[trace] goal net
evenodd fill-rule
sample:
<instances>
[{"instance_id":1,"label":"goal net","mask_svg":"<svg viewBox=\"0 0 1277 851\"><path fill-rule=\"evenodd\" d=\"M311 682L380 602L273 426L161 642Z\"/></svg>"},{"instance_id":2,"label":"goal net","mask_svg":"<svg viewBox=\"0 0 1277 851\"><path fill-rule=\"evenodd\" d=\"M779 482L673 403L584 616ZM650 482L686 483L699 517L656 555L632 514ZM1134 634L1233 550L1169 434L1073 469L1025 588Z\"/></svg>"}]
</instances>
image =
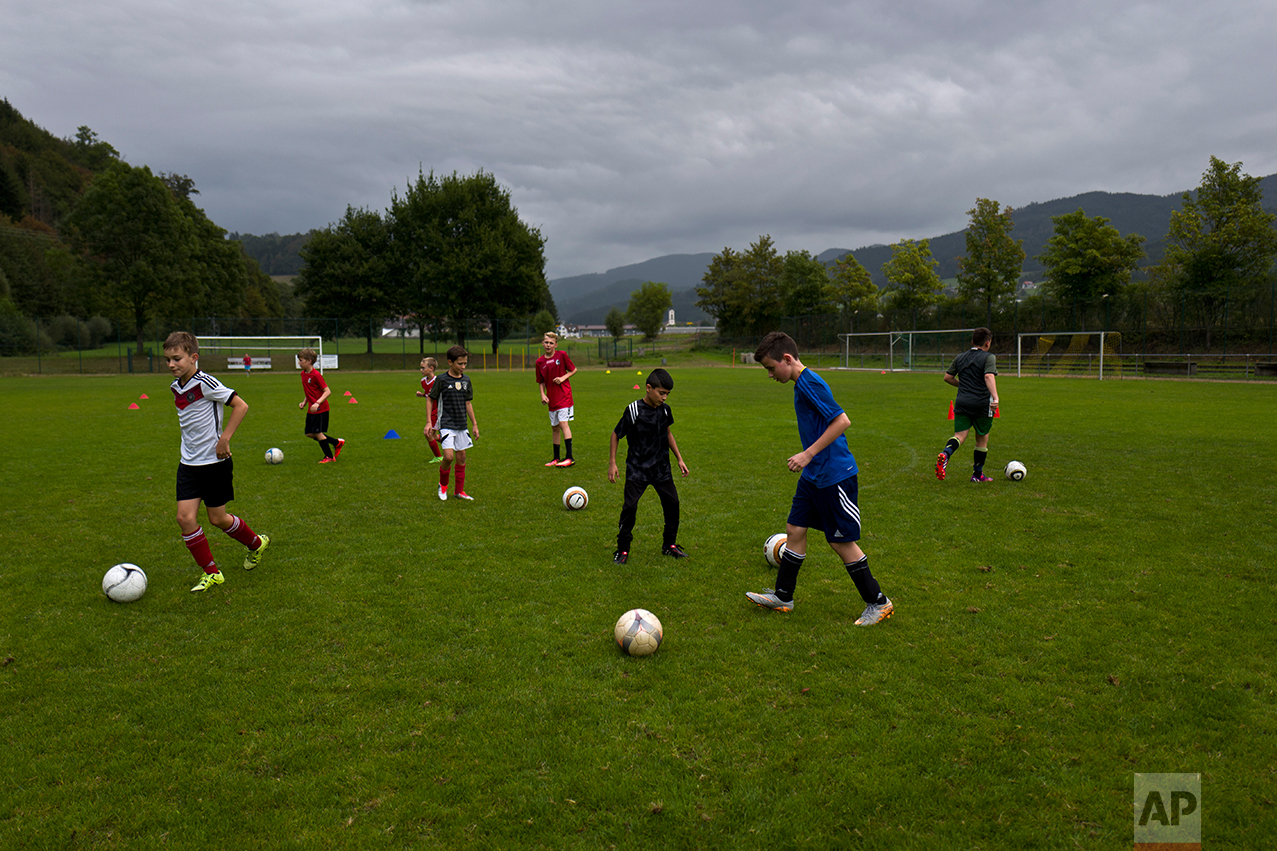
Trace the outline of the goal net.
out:
<instances>
[{"instance_id":1,"label":"goal net","mask_svg":"<svg viewBox=\"0 0 1277 851\"><path fill-rule=\"evenodd\" d=\"M305 348L314 349L318 356L317 365L321 372L326 368L336 368L335 356L324 356L322 337L315 335L285 336L202 336L198 337L201 360L206 367L220 369L223 356L227 359L227 369L244 369L243 359L246 354L253 362L253 369L298 369L296 353Z\"/></svg>"},{"instance_id":2,"label":"goal net","mask_svg":"<svg viewBox=\"0 0 1277 851\"><path fill-rule=\"evenodd\" d=\"M898 371L927 370L944 370L956 355L970 348L973 329L949 329L938 331L905 331L871 332L839 334L843 342L842 360L844 368Z\"/></svg>"},{"instance_id":3,"label":"goal net","mask_svg":"<svg viewBox=\"0 0 1277 851\"><path fill-rule=\"evenodd\" d=\"M1112 331L1081 332L1076 331L1017 334L1017 377L1028 375L1044 375L1105 378L1122 377L1121 333Z\"/></svg>"}]
</instances>

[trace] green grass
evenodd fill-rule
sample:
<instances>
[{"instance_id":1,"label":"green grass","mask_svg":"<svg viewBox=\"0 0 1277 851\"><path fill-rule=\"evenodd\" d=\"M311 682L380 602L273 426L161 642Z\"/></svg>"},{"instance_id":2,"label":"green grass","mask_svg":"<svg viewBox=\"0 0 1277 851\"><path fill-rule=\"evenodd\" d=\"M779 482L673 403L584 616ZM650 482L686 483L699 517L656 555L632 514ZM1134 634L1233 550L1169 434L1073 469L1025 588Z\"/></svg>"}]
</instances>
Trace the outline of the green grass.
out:
<instances>
[{"instance_id":1,"label":"green grass","mask_svg":"<svg viewBox=\"0 0 1277 851\"><path fill-rule=\"evenodd\" d=\"M338 464L318 466L319 448L302 436L299 381L292 372L231 379L252 407L236 438L236 513L274 540L261 568L242 571L243 548L204 522L227 583L198 596L187 592L199 574L179 538L172 501L179 435L164 376L0 378L10 413L0 421L3 615L0 619L0 848L866 848L881 849L1128 848L1133 772L1202 772L1205 840L1214 848L1259 848L1276 834L1277 708L1273 676L1275 516L1270 456L1277 434L1271 388L1260 384L1002 379L1003 412L990 441L993 484L967 483L970 444L957 454L948 482L934 480L933 458L948 436L947 389L936 376L824 372L853 422L848 438L861 466L862 545L897 614L880 627L853 628L863 603L831 551L813 546L790 615L763 612L743 596L772 582L760 545L783 526L795 480L783 463L797 448L790 388L769 383L760 369L674 369L674 430L692 475L679 481L687 562L660 559L660 502L645 496L629 565L610 564L622 486L605 481L607 434L643 379L634 370L577 374L574 470L548 470L549 427L529 373L474 373L480 432L466 478L475 503L438 502L414 373L328 373L336 395L331 432L350 441ZM647 660L621 656L610 636L617 615L637 605L659 614L666 644ZM100 594L102 572L121 560L142 565L151 587L138 603L113 605ZM558 501L569 483L589 490L589 508L568 514ZM996 474L1011 457L1027 463L1029 478L1015 485ZM262 462L267 447L283 448L283 466Z\"/></svg>"}]
</instances>

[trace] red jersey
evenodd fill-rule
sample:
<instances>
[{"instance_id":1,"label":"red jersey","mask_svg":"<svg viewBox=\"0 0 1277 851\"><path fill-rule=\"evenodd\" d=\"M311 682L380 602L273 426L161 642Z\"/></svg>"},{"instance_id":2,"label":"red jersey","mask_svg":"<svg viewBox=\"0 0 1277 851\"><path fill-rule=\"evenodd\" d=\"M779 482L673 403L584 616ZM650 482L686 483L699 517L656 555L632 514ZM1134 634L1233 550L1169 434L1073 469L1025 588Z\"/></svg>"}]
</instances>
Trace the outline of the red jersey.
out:
<instances>
[{"instance_id":1,"label":"red jersey","mask_svg":"<svg viewBox=\"0 0 1277 851\"><path fill-rule=\"evenodd\" d=\"M437 376L423 377L421 379L421 386L424 393L428 397L432 388L437 380ZM438 420L438 410L439 406L435 405L433 409L433 415L429 424L432 427L436 425Z\"/></svg>"},{"instance_id":2,"label":"red jersey","mask_svg":"<svg viewBox=\"0 0 1277 851\"><path fill-rule=\"evenodd\" d=\"M321 373L316 368L308 372L302 371L301 378L307 403L307 412L309 412L309 406L317 402L328 386ZM319 406L316 413L324 412L329 410L329 404L326 398Z\"/></svg>"},{"instance_id":3,"label":"red jersey","mask_svg":"<svg viewBox=\"0 0 1277 851\"><path fill-rule=\"evenodd\" d=\"M566 352L556 350L552 355L539 357L536 362L535 371L537 382L544 385L550 411L573 407L573 400L570 380L557 384L552 379L575 372L575 366Z\"/></svg>"}]
</instances>

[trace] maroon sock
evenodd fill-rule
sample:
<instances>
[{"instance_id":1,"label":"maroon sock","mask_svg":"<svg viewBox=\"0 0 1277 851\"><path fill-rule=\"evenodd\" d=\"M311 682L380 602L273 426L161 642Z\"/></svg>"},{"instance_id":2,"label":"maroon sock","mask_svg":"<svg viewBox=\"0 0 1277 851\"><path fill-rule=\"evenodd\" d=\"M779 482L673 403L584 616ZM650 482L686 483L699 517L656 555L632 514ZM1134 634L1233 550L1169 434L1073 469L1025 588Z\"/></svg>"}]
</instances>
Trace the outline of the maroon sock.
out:
<instances>
[{"instance_id":1,"label":"maroon sock","mask_svg":"<svg viewBox=\"0 0 1277 851\"><path fill-rule=\"evenodd\" d=\"M465 493L464 484L466 468L464 464L458 464L456 467L456 493Z\"/></svg>"},{"instance_id":2,"label":"maroon sock","mask_svg":"<svg viewBox=\"0 0 1277 851\"><path fill-rule=\"evenodd\" d=\"M437 440L430 440L429 445L435 457L440 457L442 453L439 445Z\"/></svg>"},{"instance_id":3,"label":"maroon sock","mask_svg":"<svg viewBox=\"0 0 1277 851\"><path fill-rule=\"evenodd\" d=\"M235 540L244 545L251 551L258 549L260 545L260 538L254 532L241 518L231 515L232 525L225 533Z\"/></svg>"},{"instance_id":4,"label":"maroon sock","mask_svg":"<svg viewBox=\"0 0 1277 851\"><path fill-rule=\"evenodd\" d=\"M449 481L450 469L441 467L439 474L439 478L441 489L446 489L448 485Z\"/></svg>"},{"instance_id":5,"label":"maroon sock","mask_svg":"<svg viewBox=\"0 0 1277 851\"><path fill-rule=\"evenodd\" d=\"M211 552L210 546L201 527L189 535L183 535L183 541L199 567L206 573L217 573L218 569Z\"/></svg>"}]
</instances>

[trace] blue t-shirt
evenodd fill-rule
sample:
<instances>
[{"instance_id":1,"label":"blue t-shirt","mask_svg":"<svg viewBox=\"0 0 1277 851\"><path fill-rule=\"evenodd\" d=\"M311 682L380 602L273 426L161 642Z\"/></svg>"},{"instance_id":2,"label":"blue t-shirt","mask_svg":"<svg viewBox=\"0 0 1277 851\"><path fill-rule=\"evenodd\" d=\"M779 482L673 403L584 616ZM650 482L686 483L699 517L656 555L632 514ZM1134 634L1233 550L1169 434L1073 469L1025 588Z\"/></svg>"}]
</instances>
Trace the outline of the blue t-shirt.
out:
<instances>
[{"instance_id":1,"label":"blue t-shirt","mask_svg":"<svg viewBox=\"0 0 1277 851\"><path fill-rule=\"evenodd\" d=\"M836 418L844 412L834 399L830 387L813 369L807 368L802 371L795 381L794 400L800 437L804 450L814 444ZM857 465L844 436L840 434L832 443L814 457L801 474L817 487L830 487L858 473Z\"/></svg>"}]
</instances>

